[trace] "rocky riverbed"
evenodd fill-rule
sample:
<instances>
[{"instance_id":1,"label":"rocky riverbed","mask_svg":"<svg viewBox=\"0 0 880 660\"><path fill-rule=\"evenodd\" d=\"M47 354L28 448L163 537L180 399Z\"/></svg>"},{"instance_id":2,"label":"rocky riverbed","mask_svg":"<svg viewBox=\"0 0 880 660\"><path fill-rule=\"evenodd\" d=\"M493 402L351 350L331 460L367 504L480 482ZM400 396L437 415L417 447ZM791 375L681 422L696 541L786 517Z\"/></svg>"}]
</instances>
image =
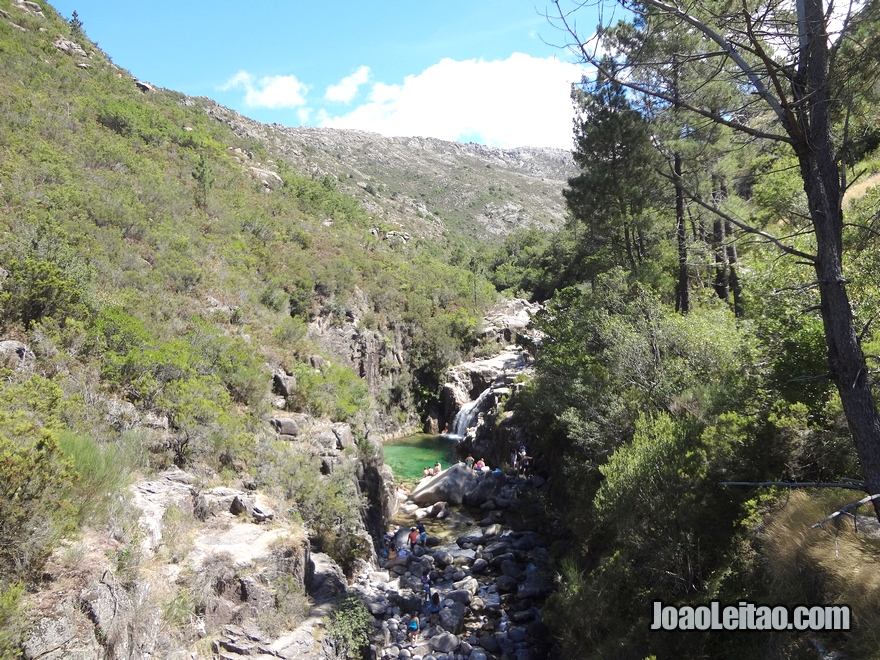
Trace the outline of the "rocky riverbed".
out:
<instances>
[{"instance_id":1,"label":"rocky riverbed","mask_svg":"<svg viewBox=\"0 0 880 660\"><path fill-rule=\"evenodd\" d=\"M548 657L548 633L542 621L541 608L552 584L547 570L549 559L544 540L534 531L514 530L519 505L531 490L545 487L543 478L518 475L512 472L475 474L462 499L474 501L473 491L480 489L493 496L485 498L478 508L467 510L459 508L446 520L455 520L458 528L466 528L468 515L476 515L470 528L452 540L442 541L439 536L429 535L424 546L418 545L412 554L387 560L382 568L360 574L351 588L357 591L376 620L373 647L376 658L410 658L428 660L530 659ZM440 595L440 610L432 619L429 604L424 597L422 577L430 575L433 590ZM435 504L414 509L411 501L402 508L410 510L413 521L438 511L442 517L448 507ZM422 625L416 641L407 640L407 625L417 615ZM459 465L448 470L447 482L465 466ZM405 526L396 535L401 542L409 528ZM442 481L442 474L432 480Z\"/></svg>"}]
</instances>

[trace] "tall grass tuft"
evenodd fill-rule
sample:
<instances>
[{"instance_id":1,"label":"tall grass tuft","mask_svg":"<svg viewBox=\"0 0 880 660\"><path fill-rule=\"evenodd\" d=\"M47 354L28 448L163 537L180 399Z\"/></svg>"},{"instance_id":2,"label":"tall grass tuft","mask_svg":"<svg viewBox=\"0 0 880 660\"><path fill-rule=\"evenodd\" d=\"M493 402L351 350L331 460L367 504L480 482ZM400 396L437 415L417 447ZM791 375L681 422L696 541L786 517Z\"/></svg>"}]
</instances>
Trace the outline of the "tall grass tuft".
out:
<instances>
[{"instance_id":1,"label":"tall grass tuft","mask_svg":"<svg viewBox=\"0 0 880 660\"><path fill-rule=\"evenodd\" d=\"M63 431L58 434L58 445L79 477L68 486L67 499L76 505L78 509L79 523L101 524L105 522L110 511L113 500L129 482L129 472L121 462L119 454L113 445L100 445L90 437L70 431Z\"/></svg>"},{"instance_id":2,"label":"tall grass tuft","mask_svg":"<svg viewBox=\"0 0 880 660\"><path fill-rule=\"evenodd\" d=\"M861 527L856 533L851 516L841 516L825 524L823 528L812 529L813 525L854 499L851 491L811 493L800 491L791 494L789 502L770 518L763 533L771 593L779 602L828 605L845 604L851 607L852 631L837 639L856 658L880 658L880 631L876 624L880 617L880 536ZM869 504L861 513L870 516L874 513Z\"/></svg>"}]
</instances>

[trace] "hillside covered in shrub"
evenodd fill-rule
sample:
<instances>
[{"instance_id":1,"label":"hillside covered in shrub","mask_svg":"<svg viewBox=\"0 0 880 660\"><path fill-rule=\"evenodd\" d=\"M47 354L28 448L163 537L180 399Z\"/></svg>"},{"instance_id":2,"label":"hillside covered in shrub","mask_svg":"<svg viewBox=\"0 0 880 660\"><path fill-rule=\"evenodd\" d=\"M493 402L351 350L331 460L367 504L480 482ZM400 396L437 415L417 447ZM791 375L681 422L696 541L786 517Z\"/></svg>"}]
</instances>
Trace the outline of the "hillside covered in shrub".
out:
<instances>
[{"instance_id":1,"label":"hillside covered in shrub","mask_svg":"<svg viewBox=\"0 0 880 660\"><path fill-rule=\"evenodd\" d=\"M362 511L352 474L344 470L322 479L320 461L274 441L266 420L276 407L349 424L360 442L370 431L380 434L413 428L438 395L440 378L447 365L475 348L481 312L495 301L494 288L473 269L462 268L444 247L381 226L358 201L339 191L337 178L299 171L259 141L243 138L186 96L139 83L89 41L79 21L69 23L48 5L1 0L0 7L0 406L0 656L15 647L21 594L37 584L44 562L60 539L86 527L109 530L124 545L117 562L124 565L141 532L122 494L131 480L172 464L195 470L212 483L248 482L272 490L310 530L329 539L327 549L343 560ZM379 349L376 381L368 384L347 350L363 339ZM323 343L310 327L329 331L354 321L359 329L345 346ZM282 400L272 390L273 374L294 385ZM467 240L455 255L467 255Z\"/></svg>"}]
</instances>

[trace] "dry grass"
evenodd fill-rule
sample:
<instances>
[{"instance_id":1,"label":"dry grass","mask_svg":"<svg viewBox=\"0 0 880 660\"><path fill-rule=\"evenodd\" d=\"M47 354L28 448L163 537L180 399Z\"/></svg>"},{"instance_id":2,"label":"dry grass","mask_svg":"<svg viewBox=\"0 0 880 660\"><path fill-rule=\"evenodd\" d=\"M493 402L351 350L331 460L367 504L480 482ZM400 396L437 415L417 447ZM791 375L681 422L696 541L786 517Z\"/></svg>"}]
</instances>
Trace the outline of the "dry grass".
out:
<instances>
[{"instance_id":1,"label":"dry grass","mask_svg":"<svg viewBox=\"0 0 880 660\"><path fill-rule=\"evenodd\" d=\"M859 180L855 184L848 188L844 196L844 207L847 207L854 200L862 198L866 195L868 190L880 183L880 174L872 174Z\"/></svg>"},{"instance_id":2,"label":"dry grass","mask_svg":"<svg viewBox=\"0 0 880 660\"><path fill-rule=\"evenodd\" d=\"M764 530L765 554L771 578L771 591L782 603L799 604L845 604L850 606L852 614L852 631L841 638L853 657L880 659L880 629L875 625L880 616L880 541L875 534L863 531L855 532L851 516L842 516L825 524L824 529L810 527L837 509L858 498L851 492L827 492L810 494L795 491L786 505L770 517Z\"/></svg>"}]
</instances>

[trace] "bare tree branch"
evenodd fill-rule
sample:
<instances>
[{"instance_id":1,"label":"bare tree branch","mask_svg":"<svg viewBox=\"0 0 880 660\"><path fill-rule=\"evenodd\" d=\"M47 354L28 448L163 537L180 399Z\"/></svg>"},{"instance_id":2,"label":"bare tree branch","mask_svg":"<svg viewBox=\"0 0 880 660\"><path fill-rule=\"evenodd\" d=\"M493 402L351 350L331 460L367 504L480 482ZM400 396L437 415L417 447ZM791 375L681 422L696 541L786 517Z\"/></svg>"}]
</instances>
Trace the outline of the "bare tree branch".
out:
<instances>
[{"instance_id":1,"label":"bare tree branch","mask_svg":"<svg viewBox=\"0 0 880 660\"><path fill-rule=\"evenodd\" d=\"M766 232L733 217L712 204L703 201L688 188L683 181L679 184L692 201L730 222L745 232L760 236L773 244L782 251L788 254L799 257L808 261L812 265L816 260L815 256L801 251L782 243L780 239ZM669 180L675 182L676 177L660 172L660 175Z\"/></svg>"},{"instance_id":2,"label":"bare tree branch","mask_svg":"<svg viewBox=\"0 0 880 660\"><path fill-rule=\"evenodd\" d=\"M876 494L870 495L856 502L851 503L843 507L834 513L811 526L811 528L823 527L825 523L839 516L847 513L852 509L857 508L877 499L880 498L880 493Z\"/></svg>"},{"instance_id":3,"label":"bare tree branch","mask_svg":"<svg viewBox=\"0 0 880 660\"><path fill-rule=\"evenodd\" d=\"M865 491L865 485L860 482L853 483L849 481L829 483L830 482L795 482L773 481L765 482L719 482L719 486L740 487L782 487L791 489L800 488L835 488L852 490ZM878 495L874 497L880 497L880 493Z\"/></svg>"}]
</instances>

